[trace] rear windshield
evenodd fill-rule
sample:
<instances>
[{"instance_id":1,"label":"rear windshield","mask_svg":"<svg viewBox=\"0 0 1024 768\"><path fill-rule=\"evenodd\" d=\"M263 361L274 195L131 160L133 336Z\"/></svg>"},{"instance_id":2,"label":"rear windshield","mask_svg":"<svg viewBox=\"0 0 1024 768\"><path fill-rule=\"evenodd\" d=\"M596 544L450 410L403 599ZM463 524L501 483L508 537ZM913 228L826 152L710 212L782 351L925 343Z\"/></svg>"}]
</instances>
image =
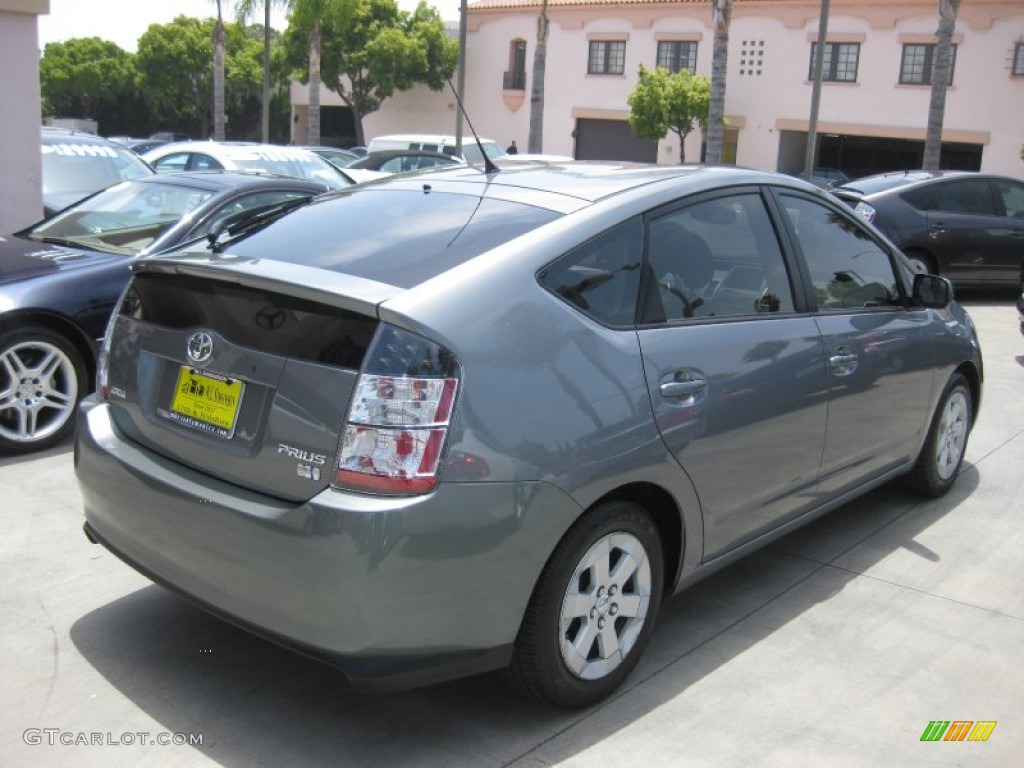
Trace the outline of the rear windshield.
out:
<instances>
[{"instance_id":1,"label":"rear windshield","mask_svg":"<svg viewBox=\"0 0 1024 768\"><path fill-rule=\"evenodd\" d=\"M336 271L409 289L497 246L557 218L560 214L530 205L435 191L369 189L317 201L288 215L255 234L227 245L226 251L244 257L271 259Z\"/></svg>"},{"instance_id":2,"label":"rear windshield","mask_svg":"<svg viewBox=\"0 0 1024 768\"><path fill-rule=\"evenodd\" d=\"M43 195L75 194L83 196L120 182L150 175L152 171L137 155L129 150L111 145L64 142L42 143Z\"/></svg>"},{"instance_id":3,"label":"rear windshield","mask_svg":"<svg viewBox=\"0 0 1024 768\"><path fill-rule=\"evenodd\" d=\"M256 147L251 149L247 148L238 148L231 152L231 160L239 170L273 174L318 181L322 182L335 189L347 186L346 181L328 161L313 152L285 147L273 148Z\"/></svg>"}]
</instances>

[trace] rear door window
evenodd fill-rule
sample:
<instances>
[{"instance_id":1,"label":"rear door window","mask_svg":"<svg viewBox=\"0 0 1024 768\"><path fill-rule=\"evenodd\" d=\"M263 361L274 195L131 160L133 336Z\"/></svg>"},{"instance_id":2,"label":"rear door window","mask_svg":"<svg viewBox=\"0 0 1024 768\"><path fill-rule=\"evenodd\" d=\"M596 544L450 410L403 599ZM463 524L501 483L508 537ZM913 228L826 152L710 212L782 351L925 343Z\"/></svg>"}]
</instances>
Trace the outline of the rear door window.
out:
<instances>
[{"instance_id":1,"label":"rear door window","mask_svg":"<svg viewBox=\"0 0 1024 768\"><path fill-rule=\"evenodd\" d=\"M696 318L730 317L794 312L793 295L780 247L763 200L758 192L752 190L698 202L651 219L648 227L647 244L648 261L653 279L645 301L644 322L671 322Z\"/></svg>"},{"instance_id":2,"label":"rear door window","mask_svg":"<svg viewBox=\"0 0 1024 768\"><path fill-rule=\"evenodd\" d=\"M942 212L988 216L994 216L996 213L988 181L983 179L948 181L938 185L935 195L934 209Z\"/></svg>"}]
</instances>

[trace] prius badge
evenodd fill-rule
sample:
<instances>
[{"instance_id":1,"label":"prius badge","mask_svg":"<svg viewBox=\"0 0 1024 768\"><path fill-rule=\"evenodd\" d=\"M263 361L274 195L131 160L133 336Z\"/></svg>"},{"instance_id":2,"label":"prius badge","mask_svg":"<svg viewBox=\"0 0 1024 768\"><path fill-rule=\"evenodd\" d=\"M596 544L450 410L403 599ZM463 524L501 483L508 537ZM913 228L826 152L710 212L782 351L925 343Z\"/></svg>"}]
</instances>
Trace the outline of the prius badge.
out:
<instances>
[{"instance_id":1,"label":"prius badge","mask_svg":"<svg viewBox=\"0 0 1024 768\"><path fill-rule=\"evenodd\" d=\"M187 353L189 358L196 363L201 363L210 359L213 353L213 341L212 336L207 332L201 331L192 334L189 338L187 344Z\"/></svg>"}]
</instances>

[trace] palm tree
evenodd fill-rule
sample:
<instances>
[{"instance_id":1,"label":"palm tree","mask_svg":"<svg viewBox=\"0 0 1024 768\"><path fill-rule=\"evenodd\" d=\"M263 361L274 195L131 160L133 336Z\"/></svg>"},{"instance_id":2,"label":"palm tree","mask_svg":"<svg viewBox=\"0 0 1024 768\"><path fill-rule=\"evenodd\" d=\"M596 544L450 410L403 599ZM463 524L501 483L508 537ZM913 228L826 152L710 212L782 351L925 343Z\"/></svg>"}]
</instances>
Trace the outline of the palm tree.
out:
<instances>
[{"instance_id":1,"label":"palm tree","mask_svg":"<svg viewBox=\"0 0 1024 768\"><path fill-rule=\"evenodd\" d=\"M262 4L264 12L264 38L261 125L261 140L265 143L269 142L270 74L270 27L271 7L276 4L281 5L287 4L287 0L237 0L236 7L236 14L239 20L243 23L251 17L256 9L258 4Z\"/></svg>"},{"instance_id":2,"label":"palm tree","mask_svg":"<svg viewBox=\"0 0 1024 768\"><path fill-rule=\"evenodd\" d=\"M728 52L728 36L733 0L712 0L713 25L714 29L712 65L711 70L711 92L710 96L705 161L710 164L719 164L723 161L724 145L725 101Z\"/></svg>"},{"instance_id":3,"label":"palm tree","mask_svg":"<svg viewBox=\"0 0 1024 768\"><path fill-rule=\"evenodd\" d=\"M300 27L309 29L308 43L309 61L309 108L306 143L317 147L321 141L321 131L320 127L321 109L320 97L321 85L320 67L321 61L322 23L327 11L330 0L287 0L291 13L290 20Z\"/></svg>"},{"instance_id":4,"label":"palm tree","mask_svg":"<svg viewBox=\"0 0 1024 768\"><path fill-rule=\"evenodd\" d=\"M929 171L938 171L940 165L942 128L943 124L946 92L951 72L952 37L961 0L939 0L939 25L936 33L937 39L933 63L930 103L922 169Z\"/></svg>"},{"instance_id":5,"label":"palm tree","mask_svg":"<svg viewBox=\"0 0 1024 768\"><path fill-rule=\"evenodd\" d=\"M546 41L548 36L549 24L547 13L548 0L541 0L541 7L540 14L537 20L537 43L535 49L531 82L531 106L528 141L528 153L543 153L544 84L546 65Z\"/></svg>"},{"instance_id":6,"label":"palm tree","mask_svg":"<svg viewBox=\"0 0 1024 768\"><path fill-rule=\"evenodd\" d=\"M225 54L225 44L224 27L222 11L222 0L215 0L217 7L217 19L213 34L214 64L213 78L214 82L213 103L214 140L221 141L225 140L225 85L224 76Z\"/></svg>"}]
</instances>

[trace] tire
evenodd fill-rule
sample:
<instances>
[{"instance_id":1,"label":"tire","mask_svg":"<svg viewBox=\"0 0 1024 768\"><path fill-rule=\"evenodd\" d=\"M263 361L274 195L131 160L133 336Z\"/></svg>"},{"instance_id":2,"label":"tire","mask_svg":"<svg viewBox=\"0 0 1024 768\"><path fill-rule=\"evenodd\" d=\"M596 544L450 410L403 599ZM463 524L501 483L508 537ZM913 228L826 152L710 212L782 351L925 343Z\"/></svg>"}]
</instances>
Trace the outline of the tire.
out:
<instances>
[{"instance_id":1,"label":"tire","mask_svg":"<svg viewBox=\"0 0 1024 768\"><path fill-rule=\"evenodd\" d=\"M49 448L63 440L73 429L77 404L85 392L86 369L81 355L74 345L58 334L42 327L28 327L0 334L0 452L19 454Z\"/></svg>"},{"instance_id":2,"label":"tire","mask_svg":"<svg viewBox=\"0 0 1024 768\"><path fill-rule=\"evenodd\" d=\"M966 451L967 443L972 424L972 398L966 379L960 374L954 374L948 383L934 415L925 442L914 466L907 478L907 485L914 492L927 497L937 497L945 494L953 485L959 472Z\"/></svg>"},{"instance_id":3,"label":"tire","mask_svg":"<svg viewBox=\"0 0 1024 768\"><path fill-rule=\"evenodd\" d=\"M610 695L633 670L650 638L659 613L663 590L663 553L658 531L649 515L634 503L618 501L601 504L583 517L569 530L551 557L535 587L519 633L507 675L513 686L530 696L565 709L577 709L593 705Z\"/></svg>"},{"instance_id":4,"label":"tire","mask_svg":"<svg viewBox=\"0 0 1024 768\"><path fill-rule=\"evenodd\" d=\"M905 256L915 274L926 274L939 275L938 270L932 258L926 252L919 250L913 249L906 252Z\"/></svg>"}]
</instances>

